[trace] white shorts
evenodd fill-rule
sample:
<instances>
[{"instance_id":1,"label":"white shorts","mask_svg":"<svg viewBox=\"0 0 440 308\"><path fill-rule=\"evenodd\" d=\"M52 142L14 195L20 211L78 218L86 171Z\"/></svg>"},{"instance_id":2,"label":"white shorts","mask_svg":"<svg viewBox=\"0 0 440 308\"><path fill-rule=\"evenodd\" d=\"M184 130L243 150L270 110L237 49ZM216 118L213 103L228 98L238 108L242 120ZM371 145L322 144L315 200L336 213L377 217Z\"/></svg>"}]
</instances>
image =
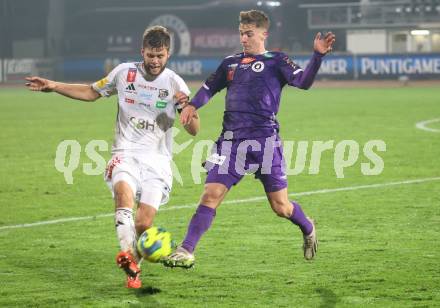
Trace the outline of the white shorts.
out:
<instances>
[{"instance_id":1,"label":"white shorts","mask_svg":"<svg viewBox=\"0 0 440 308\"><path fill-rule=\"evenodd\" d=\"M164 156L126 156L118 154L113 156L108 163L104 176L106 182L114 198L114 187L117 182L122 181L126 182L131 188L133 192L133 196L137 202L149 205L158 210L160 206L168 202L172 184L172 176L170 163L169 159ZM154 162L154 166L146 163L147 162Z\"/></svg>"}]
</instances>

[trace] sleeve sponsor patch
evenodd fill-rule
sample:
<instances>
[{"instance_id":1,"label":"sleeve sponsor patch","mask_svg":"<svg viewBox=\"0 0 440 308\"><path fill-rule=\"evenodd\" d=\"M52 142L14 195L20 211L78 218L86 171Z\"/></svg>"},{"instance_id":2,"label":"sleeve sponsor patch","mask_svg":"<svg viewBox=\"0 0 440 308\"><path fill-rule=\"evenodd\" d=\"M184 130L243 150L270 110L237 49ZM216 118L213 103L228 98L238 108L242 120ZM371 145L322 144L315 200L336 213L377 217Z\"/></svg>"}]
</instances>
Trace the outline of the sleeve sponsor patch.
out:
<instances>
[{"instance_id":1,"label":"sleeve sponsor patch","mask_svg":"<svg viewBox=\"0 0 440 308\"><path fill-rule=\"evenodd\" d=\"M106 78L104 78L96 82L96 84L95 84L98 89L103 89L106 85L108 83L108 79Z\"/></svg>"},{"instance_id":2,"label":"sleeve sponsor patch","mask_svg":"<svg viewBox=\"0 0 440 308\"><path fill-rule=\"evenodd\" d=\"M215 78L216 80L216 75L217 75L215 71L214 73L213 73L207 78L206 83L209 83L214 82Z\"/></svg>"},{"instance_id":3,"label":"sleeve sponsor patch","mask_svg":"<svg viewBox=\"0 0 440 308\"><path fill-rule=\"evenodd\" d=\"M300 69L299 65L298 65L294 62L287 56L286 55L283 59L284 62L292 67L295 72L297 70Z\"/></svg>"}]
</instances>

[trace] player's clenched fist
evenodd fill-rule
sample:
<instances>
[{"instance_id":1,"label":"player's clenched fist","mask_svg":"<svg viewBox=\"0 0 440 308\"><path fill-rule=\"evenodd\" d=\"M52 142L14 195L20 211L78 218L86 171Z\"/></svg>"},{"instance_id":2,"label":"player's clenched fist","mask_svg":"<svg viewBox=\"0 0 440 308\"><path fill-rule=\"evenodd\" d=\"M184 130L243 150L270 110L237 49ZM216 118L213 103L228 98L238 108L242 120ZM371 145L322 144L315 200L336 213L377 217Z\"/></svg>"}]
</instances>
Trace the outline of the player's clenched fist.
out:
<instances>
[{"instance_id":1,"label":"player's clenched fist","mask_svg":"<svg viewBox=\"0 0 440 308\"><path fill-rule=\"evenodd\" d=\"M50 92L54 90L55 86L55 82L50 80L39 77L27 77L25 78L28 82L27 81L26 85L29 89L33 91L37 91Z\"/></svg>"}]
</instances>

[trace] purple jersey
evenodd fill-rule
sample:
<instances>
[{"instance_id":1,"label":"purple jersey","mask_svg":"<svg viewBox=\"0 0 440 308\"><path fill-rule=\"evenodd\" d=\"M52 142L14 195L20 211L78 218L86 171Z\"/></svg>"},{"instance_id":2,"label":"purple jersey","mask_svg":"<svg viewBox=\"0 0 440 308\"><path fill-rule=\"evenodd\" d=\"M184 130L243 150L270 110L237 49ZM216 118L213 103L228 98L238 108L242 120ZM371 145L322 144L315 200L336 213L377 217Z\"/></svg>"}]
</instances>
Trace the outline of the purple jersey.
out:
<instances>
[{"instance_id":1,"label":"purple jersey","mask_svg":"<svg viewBox=\"0 0 440 308\"><path fill-rule=\"evenodd\" d=\"M192 99L192 103L197 109L207 103L211 97L226 87L227 91L222 134L226 131L233 131L233 139L245 139L270 136L276 134L279 130L279 125L275 115L278 113L282 89L286 84L303 89L308 89L312 84L321 64L321 58L325 55L315 52L306 68L302 69L285 54L281 52L267 52L260 55L250 55L242 53L227 57L222 62L216 71L210 76Z\"/></svg>"}]
</instances>

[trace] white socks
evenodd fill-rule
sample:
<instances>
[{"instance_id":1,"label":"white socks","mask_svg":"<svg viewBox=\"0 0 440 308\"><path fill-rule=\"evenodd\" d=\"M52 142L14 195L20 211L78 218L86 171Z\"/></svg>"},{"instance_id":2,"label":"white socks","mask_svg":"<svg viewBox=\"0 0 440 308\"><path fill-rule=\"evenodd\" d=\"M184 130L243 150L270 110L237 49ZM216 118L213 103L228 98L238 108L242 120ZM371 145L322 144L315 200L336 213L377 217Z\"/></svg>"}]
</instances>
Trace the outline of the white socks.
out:
<instances>
[{"instance_id":1,"label":"white socks","mask_svg":"<svg viewBox=\"0 0 440 308\"><path fill-rule=\"evenodd\" d=\"M129 251L134 254L137 252L136 247L136 234L133 217L133 210L129 208L117 208L115 212L115 224L117 236L120 244L121 251Z\"/></svg>"}]
</instances>

